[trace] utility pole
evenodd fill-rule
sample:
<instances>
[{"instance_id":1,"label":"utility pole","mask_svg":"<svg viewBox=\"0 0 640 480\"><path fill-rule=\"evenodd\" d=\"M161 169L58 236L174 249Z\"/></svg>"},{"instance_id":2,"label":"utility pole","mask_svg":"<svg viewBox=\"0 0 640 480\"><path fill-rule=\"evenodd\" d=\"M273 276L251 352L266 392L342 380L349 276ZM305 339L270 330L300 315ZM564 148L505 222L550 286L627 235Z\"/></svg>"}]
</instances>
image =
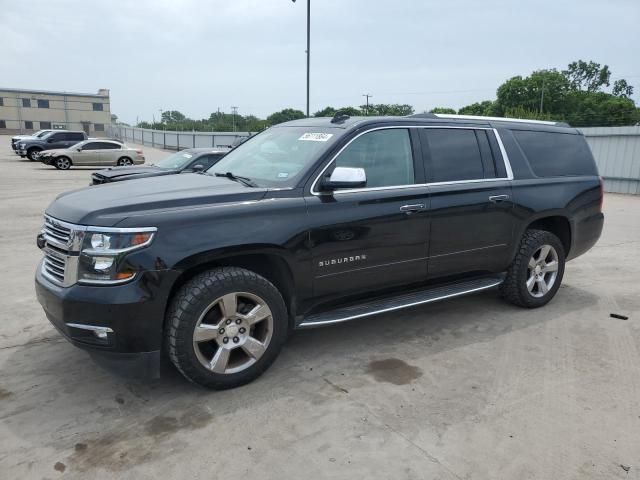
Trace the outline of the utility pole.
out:
<instances>
[{"instance_id":1,"label":"utility pole","mask_svg":"<svg viewBox=\"0 0 640 480\"><path fill-rule=\"evenodd\" d=\"M365 116L368 116L369 106L369 98L373 96L369 94L363 94L362 96L366 97L366 105Z\"/></svg>"},{"instance_id":2,"label":"utility pole","mask_svg":"<svg viewBox=\"0 0 640 480\"><path fill-rule=\"evenodd\" d=\"M232 106L231 109L232 109L233 117L233 130L235 133L236 129L236 126L235 119L237 112L238 107L236 106Z\"/></svg>"},{"instance_id":3,"label":"utility pole","mask_svg":"<svg viewBox=\"0 0 640 480\"><path fill-rule=\"evenodd\" d=\"M541 115L543 111L544 93L545 81L544 76L542 80L542 85L540 103L540 113Z\"/></svg>"},{"instance_id":4,"label":"utility pole","mask_svg":"<svg viewBox=\"0 0 640 480\"><path fill-rule=\"evenodd\" d=\"M312 0L307 0L307 34L306 65L306 116L309 117L310 115L309 111L310 88L310 1ZM296 3L296 0L292 0L292 2Z\"/></svg>"},{"instance_id":5,"label":"utility pole","mask_svg":"<svg viewBox=\"0 0 640 480\"><path fill-rule=\"evenodd\" d=\"M159 111L160 115L160 122L162 125L163 121L162 115L163 113L163 111L160 107Z\"/></svg>"}]
</instances>

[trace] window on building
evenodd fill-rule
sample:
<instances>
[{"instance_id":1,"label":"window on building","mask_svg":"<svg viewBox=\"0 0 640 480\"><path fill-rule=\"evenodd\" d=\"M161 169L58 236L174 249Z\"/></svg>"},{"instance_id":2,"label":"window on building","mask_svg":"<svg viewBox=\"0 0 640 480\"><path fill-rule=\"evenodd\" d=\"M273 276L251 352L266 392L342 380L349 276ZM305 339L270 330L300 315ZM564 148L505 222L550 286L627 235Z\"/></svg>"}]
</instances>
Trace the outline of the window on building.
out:
<instances>
[{"instance_id":1,"label":"window on building","mask_svg":"<svg viewBox=\"0 0 640 480\"><path fill-rule=\"evenodd\" d=\"M0 129L6 129L6 121L4 120L0 120Z\"/></svg>"},{"instance_id":2,"label":"window on building","mask_svg":"<svg viewBox=\"0 0 640 480\"><path fill-rule=\"evenodd\" d=\"M104 129L104 124L94 124L94 130L97 132L104 132L105 128Z\"/></svg>"},{"instance_id":3,"label":"window on building","mask_svg":"<svg viewBox=\"0 0 640 480\"><path fill-rule=\"evenodd\" d=\"M93 103L93 111L103 111L103 104L101 103Z\"/></svg>"},{"instance_id":4,"label":"window on building","mask_svg":"<svg viewBox=\"0 0 640 480\"><path fill-rule=\"evenodd\" d=\"M31 121L25 121L25 129L29 130L33 130L33 122Z\"/></svg>"},{"instance_id":5,"label":"window on building","mask_svg":"<svg viewBox=\"0 0 640 480\"><path fill-rule=\"evenodd\" d=\"M30 108L31 106L31 100L27 98L23 98L22 101L22 106L25 108Z\"/></svg>"},{"instance_id":6,"label":"window on building","mask_svg":"<svg viewBox=\"0 0 640 480\"><path fill-rule=\"evenodd\" d=\"M41 121L40 124L40 128L43 129L51 129L51 122L43 121Z\"/></svg>"},{"instance_id":7,"label":"window on building","mask_svg":"<svg viewBox=\"0 0 640 480\"><path fill-rule=\"evenodd\" d=\"M3 97L0 97L0 106L4 106L3 99Z\"/></svg>"},{"instance_id":8,"label":"window on building","mask_svg":"<svg viewBox=\"0 0 640 480\"><path fill-rule=\"evenodd\" d=\"M369 132L357 138L346 147L335 160L336 167L350 167L361 168L365 170L367 182L365 187L377 187L403 185L414 183L414 171L412 151L408 129L388 129Z\"/></svg>"},{"instance_id":9,"label":"window on building","mask_svg":"<svg viewBox=\"0 0 640 480\"><path fill-rule=\"evenodd\" d=\"M49 100L39 100L41 99L37 100L37 104L38 108L49 108Z\"/></svg>"},{"instance_id":10,"label":"window on building","mask_svg":"<svg viewBox=\"0 0 640 480\"><path fill-rule=\"evenodd\" d=\"M479 146L474 130L468 129L457 129L435 128L433 129L425 129L430 157L430 165L427 165L427 173L433 182L441 182L484 179L484 170Z\"/></svg>"}]
</instances>

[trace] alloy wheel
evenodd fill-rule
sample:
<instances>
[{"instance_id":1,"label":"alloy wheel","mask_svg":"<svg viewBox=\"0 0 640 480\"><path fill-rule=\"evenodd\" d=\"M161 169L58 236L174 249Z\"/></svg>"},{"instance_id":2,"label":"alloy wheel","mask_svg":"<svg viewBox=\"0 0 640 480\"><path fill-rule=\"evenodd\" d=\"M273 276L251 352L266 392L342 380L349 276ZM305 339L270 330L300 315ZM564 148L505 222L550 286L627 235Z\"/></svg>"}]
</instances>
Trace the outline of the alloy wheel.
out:
<instances>
[{"instance_id":1,"label":"alloy wheel","mask_svg":"<svg viewBox=\"0 0 640 480\"><path fill-rule=\"evenodd\" d=\"M557 278L559 262L557 252L553 246L546 244L539 247L533 254L528 263L526 285L529 292L533 297L539 298L544 296L551 290L555 283Z\"/></svg>"},{"instance_id":2,"label":"alloy wheel","mask_svg":"<svg viewBox=\"0 0 640 480\"><path fill-rule=\"evenodd\" d=\"M266 302L257 295L244 292L234 292L222 296L213 301L204 311L196 323L193 334L193 346L196 356L203 367L215 373L222 374L238 373L248 368L261 358L269 346L273 332L273 315Z\"/></svg>"}]
</instances>

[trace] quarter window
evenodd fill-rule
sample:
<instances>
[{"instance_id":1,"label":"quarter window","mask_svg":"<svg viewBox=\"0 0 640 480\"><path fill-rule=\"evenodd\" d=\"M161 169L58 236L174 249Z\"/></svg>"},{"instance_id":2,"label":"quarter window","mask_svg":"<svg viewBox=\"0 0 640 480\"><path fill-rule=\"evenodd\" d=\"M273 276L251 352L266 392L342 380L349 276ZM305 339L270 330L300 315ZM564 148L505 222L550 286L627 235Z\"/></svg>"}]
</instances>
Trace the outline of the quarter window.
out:
<instances>
[{"instance_id":1,"label":"quarter window","mask_svg":"<svg viewBox=\"0 0 640 480\"><path fill-rule=\"evenodd\" d=\"M335 165L341 167L364 168L367 180L366 188L413 184L415 181L412 150L408 129L385 129L368 132L362 135L351 142L336 158Z\"/></svg>"},{"instance_id":2,"label":"quarter window","mask_svg":"<svg viewBox=\"0 0 640 480\"><path fill-rule=\"evenodd\" d=\"M92 104L93 108L93 111L103 111L103 104L101 103L94 103Z\"/></svg>"},{"instance_id":3,"label":"quarter window","mask_svg":"<svg viewBox=\"0 0 640 480\"><path fill-rule=\"evenodd\" d=\"M592 155L583 135L519 130L513 130L514 135L536 176L545 177L575 175L597 175L597 170Z\"/></svg>"},{"instance_id":4,"label":"quarter window","mask_svg":"<svg viewBox=\"0 0 640 480\"><path fill-rule=\"evenodd\" d=\"M49 100L37 100L37 104L38 108L49 108Z\"/></svg>"},{"instance_id":5,"label":"quarter window","mask_svg":"<svg viewBox=\"0 0 640 480\"><path fill-rule=\"evenodd\" d=\"M437 128L422 130L427 139L430 161L427 167L427 174L432 182L442 182L484 179L484 172L482 159L475 131L471 129L458 129Z\"/></svg>"}]
</instances>

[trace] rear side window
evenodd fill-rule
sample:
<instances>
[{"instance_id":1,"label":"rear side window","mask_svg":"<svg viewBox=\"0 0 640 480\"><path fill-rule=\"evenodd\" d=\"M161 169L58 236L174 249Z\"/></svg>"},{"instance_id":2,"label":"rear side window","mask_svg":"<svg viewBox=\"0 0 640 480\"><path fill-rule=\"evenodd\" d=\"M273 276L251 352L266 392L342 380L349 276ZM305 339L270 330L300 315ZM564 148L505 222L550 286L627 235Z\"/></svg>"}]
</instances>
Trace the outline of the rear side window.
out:
<instances>
[{"instance_id":1,"label":"rear side window","mask_svg":"<svg viewBox=\"0 0 640 480\"><path fill-rule=\"evenodd\" d=\"M106 142L98 142L99 148L102 149L108 150L113 149L120 149L121 145L116 143Z\"/></svg>"},{"instance_id":2,"label":"rear side window","mask_svg":"<svg viewBox=\"0 0 640 480\"><path fill-rule=\"evenodd\" d=\"M422 133L426 136L430 155L430 163L427 167L427 172L432 182L442 182L483 179L485 176L481 154L475 132L471 129L459 129L436 128L432 129L424 129Z\"/></svg>"},{"instance_id":3,"label":"rear side window","mask_svg":"<svg viewBox=\"0 0 640 480\"><path fill-rule=\"evenodd\" d=\"M580 175L597 175L595 164L587 143L581 135L517 130L512 130L513 134L527 158L533 172L537 177L546 177Z\"/></svg>"},{"instance_id":4,"label":"rear side window","mask_svg":"<svg viewBox=\"0 0 640 480\"><path fill-rule=\"evenodd\" d=\"M70 132L66 134L66 139L72 141L81 141L85 139L84 135L82 133L76 132Z\"/></svg>"}]
</instances>

